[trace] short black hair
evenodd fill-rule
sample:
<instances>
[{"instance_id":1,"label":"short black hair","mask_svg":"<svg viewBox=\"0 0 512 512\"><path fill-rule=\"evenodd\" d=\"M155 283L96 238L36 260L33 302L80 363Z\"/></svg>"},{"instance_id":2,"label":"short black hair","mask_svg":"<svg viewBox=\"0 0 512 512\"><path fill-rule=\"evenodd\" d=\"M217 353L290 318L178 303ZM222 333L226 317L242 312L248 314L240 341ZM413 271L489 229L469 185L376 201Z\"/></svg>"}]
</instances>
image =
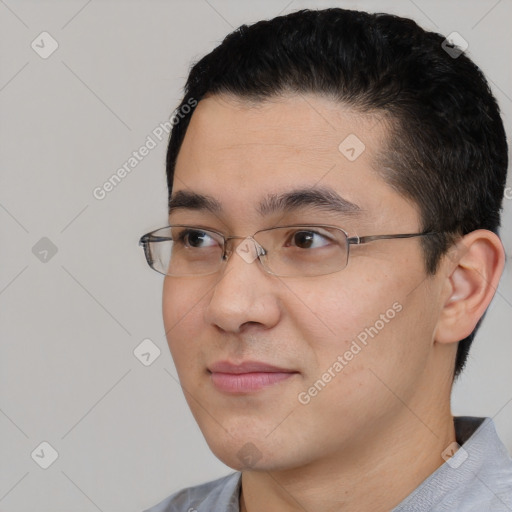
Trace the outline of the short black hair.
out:
<instances>
[{"instance_id":1,"label":"short black hair","mask_svg":"<svg viewBox=\"0 0 512 512\"><path fill-rule=\"evenodd\" d=\"M402 195L414 201L419 208L423 230L441 234L422 238L427 276L435 274L442 255L446 253L456 238L478 229L498 232L508 164L506 136L497 103L481 70L463 53L456 57L444 50L442 35L424 30L411 20L388 14L372 14L358 11L333 8L322 10L303 10L250 25L243 25L228 35L221 44L192 67L185 88L185 95L178 109L181 121L173 126L167 152L167 182L170 199L176 162L195 105L206 95L227 94L251 101L260 101L285 94L314 93L331 98L362 113L381 114L391 129L386 149L378 158L382 177ZM479 323L472 334L459 342L454 373L455 378L462 370Z\"/></svg>"}]
</instances>

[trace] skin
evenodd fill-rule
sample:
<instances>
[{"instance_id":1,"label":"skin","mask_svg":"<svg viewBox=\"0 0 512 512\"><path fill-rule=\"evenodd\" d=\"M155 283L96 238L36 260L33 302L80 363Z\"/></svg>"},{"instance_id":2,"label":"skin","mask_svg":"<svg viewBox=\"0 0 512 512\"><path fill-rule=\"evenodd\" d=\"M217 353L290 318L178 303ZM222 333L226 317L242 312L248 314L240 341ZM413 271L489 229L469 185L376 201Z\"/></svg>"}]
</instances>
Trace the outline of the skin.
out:
<instances>
[{"instance_id":1,"label":"skin","mask_svg":"<svg viewBox=\"0 0 512 512\"><path fill-rule=\"evenodd\" d=\"M303 510L388 511L399 503L444 462L441 453L455 438L450 398L457 341L470 333L492 298L503 267L503 250L498 238L485 230L468 234L441 264L436 276L426 276L419 239L383 240L351 248L348 266L339 273L311 278L279 278L266 273L257 260L248 265L235 251L224 268L216 274L202 277L165 277L163 293L163 315L168 342L188 404L213 453L227 465L242 471L241 510L270 512ZM224 95L202 99L193 115L177 161L173 194L182 189L212 196L222 204L222 212L176 210L171 213L168 223L200 225L231 235L249 236L260 229L286 224L313 223L337 225L353 236L421 232L419 213L415 205L387 185L378 173L377 154L384 148L388 127L373 116L359 114L331 100L314 95L287 96L253 105ZM298 372L291 378L257 392L231 395L214 388L207 367L219 360L258 360ZM268 194L280 194L296 187L329 187L362 209L358 214L329 213L313 208L261 216L255 207ZM397 302L403 309L305 406L296 398L324 374L365 328L371 326ZM338 149L340 142L353 132L365 143L366 150L352 163ZM254 455L250 463L238 456L241 449Z\"/></svg>"}]
</instances>

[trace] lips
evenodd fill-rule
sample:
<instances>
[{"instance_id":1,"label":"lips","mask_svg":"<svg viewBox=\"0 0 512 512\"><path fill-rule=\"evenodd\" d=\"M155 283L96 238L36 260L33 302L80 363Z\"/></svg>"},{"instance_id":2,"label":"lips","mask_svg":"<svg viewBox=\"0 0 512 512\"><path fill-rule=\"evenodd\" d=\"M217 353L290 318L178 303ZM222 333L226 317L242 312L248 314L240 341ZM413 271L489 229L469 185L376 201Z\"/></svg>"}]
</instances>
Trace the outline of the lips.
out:
<instances>
[{"instance_id":1,"label":"lips","mask_svg":"<svg viewBox=\"0 0 512 512\"><path fill-rule=\"evenodd\" d=\"M228 361L219 361L208 367L213 385L220 391L237 394L249 393L262 390L271 386L276 385L299 373L297 371L279 367L262 362L254 361L247 361L237 364L232 363Z\"/></svg>"}]
</instances>

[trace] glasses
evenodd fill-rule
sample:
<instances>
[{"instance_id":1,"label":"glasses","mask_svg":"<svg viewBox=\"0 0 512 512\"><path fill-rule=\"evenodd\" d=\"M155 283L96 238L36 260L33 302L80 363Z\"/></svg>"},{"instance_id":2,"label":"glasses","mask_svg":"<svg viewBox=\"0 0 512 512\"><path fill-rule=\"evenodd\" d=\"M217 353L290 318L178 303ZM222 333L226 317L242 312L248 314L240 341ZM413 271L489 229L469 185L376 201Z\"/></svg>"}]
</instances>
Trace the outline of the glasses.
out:
<instances>
[{"instance_id":1,"label":"glasses","mask_svg":"<svg viewBox=\"0 0 512 512\"><path fill-rule=\"evenodd\" d=\"M279 277L311 277L331 274L343 270L348 263L350 245L359 245L383 239L401 239L428 236L435 232L427 232L408 234L377 235L360 237L356 236L351 237L341 228L328 225L302 225L279 226L258 231L250 237L226 236L219 232L195 226L181 225L167 226L143 235L138 244L143 247L147 262L152 269L166 276L205 276L219 272L233 252L232 240L244 239L235 250L248 264L258 259L266 272Z\"/></svg>"}]
</instances>

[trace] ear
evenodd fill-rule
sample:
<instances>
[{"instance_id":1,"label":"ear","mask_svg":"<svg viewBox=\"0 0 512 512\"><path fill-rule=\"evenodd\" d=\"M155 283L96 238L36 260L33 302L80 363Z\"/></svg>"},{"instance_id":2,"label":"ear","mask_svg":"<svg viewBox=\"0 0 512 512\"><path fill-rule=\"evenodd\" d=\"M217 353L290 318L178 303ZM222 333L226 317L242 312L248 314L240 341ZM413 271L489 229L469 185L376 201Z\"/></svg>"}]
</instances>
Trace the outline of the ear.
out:
<instances>
[{"instance_id":1,"label":"ear","mask_svg":"<svg viewBox=\"0 0 512 512\"><path fill-rule=\"evenodd\" d=\"M455 343L465 338L472 333L476 325L487 309L496 291L504 266L505 256L503 246L498 236L487 230L476 230L464 236L448 254L444 259L442 266L445 271L445 277L443 293L444 301L436 329L434 340L439 343Z\"/></svg>"}]
</instances>

